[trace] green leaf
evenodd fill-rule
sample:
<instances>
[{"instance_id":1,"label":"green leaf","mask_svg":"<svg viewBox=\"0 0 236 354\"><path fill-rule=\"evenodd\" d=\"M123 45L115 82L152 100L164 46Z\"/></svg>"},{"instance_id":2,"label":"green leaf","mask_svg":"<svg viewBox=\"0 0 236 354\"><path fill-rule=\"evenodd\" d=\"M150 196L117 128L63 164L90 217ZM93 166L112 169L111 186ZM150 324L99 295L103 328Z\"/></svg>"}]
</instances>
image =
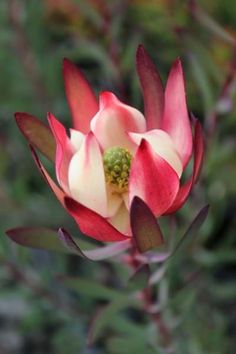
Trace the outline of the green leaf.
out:
<instances>
[{"instance_id":1,"label":"green leaf","mask_svg":"<svg viewBox=\"0 0 236 354\"><path fill-rule=\"evenodd\" d=\"M230 44L234 45L235 44L235 40L233 36L221 26L201 8L195 4L191 10L196 19L211 32L218 37L223 40Z\"/></svg>"},{"instance_id":2,"label":"green leaf","mask_svg":"<svg viewBox=\"0 0 236 354\"><path fill-rule=\"evenodd\" d=\"M110 300L114 300L115 298L123 296L123 294L118 290L107 287L101 284L99 284L95 281L81 278L71 277L67 277L61 276L63 277L59 277L59 280L69 289L74 291L80 295L88 296L88 297L96 299Z\"/></svg>"},{"instance_id":3,"label":"green leaf","mask_svg":"<svg viewBox=\"0 0 236 354\"><path fill-rule=\"evenodd\" d=\"M41 153L51 161L54 162L55 158L56 145L55 140L51 131L48 126L41 121L37 118L27 113L19 113L19 112L15 114L16 121L19 128L29 143L39 150Z\"/></svg>"},{"instance_id":4,"label":"green leaf","mask_svg":"<svg viewBox=\"0 0 236 354\"><path fill-rule=\"evenodd\" d=\"M155 216L147 205L139 197L135 196L132 202L130 215L131 219L131 227L134 239L135 239L138 250L142 253L157 247L161 246L164 242L162 233Z\"/></svg>"},{"instance_id":5,"label":"green leaf","mask_svg":"<svg viewBox=\"0 0 236 354\"><path fill-rule=\"evenodd\" d=\"M128 290L134 291L143 289L147 287L150 275L150 269L148 265L147 264L142 266L130 277L130 278L128 282Z\"/></svg>"},{"instance_id":6,"label":"green leaf","mask_svg":"<svg viewBox=\"0 0 236 354\"><path fill-rule=\"evenodd\" d=\"M139 303L137 299L136 299L132 296L124 296L126 295L119 297L101 310L100 310L94 318L89 331L88 342L89 345L92 345L102 334L105 329L114 321L116 316L120 311L125 309L129 307L135 307L135 308L139 307Z\"/></svg>"},{"instance_id":7,"label":"green leaf","mask_svg":"<svg viewBox=\"0 0 236 354\"><path fill-rule=\"evenodd\" d=\"M135 337L131 338L128 336L124 336L120 337L116 336L114 336L108 339L108 352L112 354L159 354L162 352L158 352L154 349L150 348L150 346L146 343L145 338L141 337Z\"/></svg>"}]
</instances>

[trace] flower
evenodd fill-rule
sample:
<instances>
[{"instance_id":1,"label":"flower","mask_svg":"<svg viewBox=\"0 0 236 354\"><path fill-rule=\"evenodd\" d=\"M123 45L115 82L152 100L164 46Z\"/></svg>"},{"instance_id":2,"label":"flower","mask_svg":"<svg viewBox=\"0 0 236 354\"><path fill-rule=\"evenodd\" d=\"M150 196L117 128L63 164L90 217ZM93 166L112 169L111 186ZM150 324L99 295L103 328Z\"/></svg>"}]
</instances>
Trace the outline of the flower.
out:
<instances>
[{"instance_id":1,"label":"flower","mask_svg":"<svg viewBox=\"0 0 236 354\"><path fill-rule=\"evenodd\" d=\"M119 100L113 93L106 91L101 93L98 102L92 89L80 70L68 60L64 59L63 70L66 94L72 116L73 126L68 135L64 126L49 112L48 117L50 128L56 143L55 163L56 175L59 187L50 177L33 150L35 159L41 171L59 200L76 221L82 232L100 241L120 241L132 236L130 221L130 210L134 196L142 199L156 217L175 212L184 204L199 174L203 153L203 143L200 123L195 120L193 125L194 131L193 135L186 103L184 79L180 59L176 60L172 67L164 91L159 75L144 48L140 45L137 52L137 68L144 99L145 114ZM16 113L17 123L32 145L38 147L41 152L45 152L49 131L45 139L46 129L37 121L43 132L35 128L29 133L26 123L27 119L36 127L36 118L23 113ZM182 185L180 181L192 155L194 149L194 159L192 176Z\"/></svg>"}]
</instances>

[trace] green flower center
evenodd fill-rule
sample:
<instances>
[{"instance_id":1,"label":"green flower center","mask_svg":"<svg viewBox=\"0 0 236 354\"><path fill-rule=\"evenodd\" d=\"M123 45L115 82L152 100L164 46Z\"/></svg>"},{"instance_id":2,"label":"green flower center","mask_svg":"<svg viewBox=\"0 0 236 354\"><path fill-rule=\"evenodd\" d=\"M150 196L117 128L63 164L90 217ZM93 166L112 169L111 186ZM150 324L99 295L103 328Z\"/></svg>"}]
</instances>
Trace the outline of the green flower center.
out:
<instances>
[{"instance_id":1,"label":"green flower center","mask_svg":"<svg viewBox=\"0 0 236 354\"><path fill-rule=\"evenodd\" d=\"M114 191L118 193L122 193L128 191L128 185L130 169L132 159L132 155L129 150L124 148L115 146L107 149L103 155L103 162L105 174L106 182L112 187Z\"/></svg>"}]
</instances>

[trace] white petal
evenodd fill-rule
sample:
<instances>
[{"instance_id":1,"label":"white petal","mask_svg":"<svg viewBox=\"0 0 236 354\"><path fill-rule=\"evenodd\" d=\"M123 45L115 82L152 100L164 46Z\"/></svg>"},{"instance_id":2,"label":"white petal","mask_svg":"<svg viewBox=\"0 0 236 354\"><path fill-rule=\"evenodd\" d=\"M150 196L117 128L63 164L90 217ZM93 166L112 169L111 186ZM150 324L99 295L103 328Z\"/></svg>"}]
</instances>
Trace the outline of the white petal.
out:
<instances>
[{"instance_id":1,"label":"white petal","mask_svg":"<svg viewBox=\"0 0 236 354\"><path fill-rule=\"evenodd\" d=\"M134 132L141 133L145 132L146 128L146 124L145 119L141 112L140 112L134 108L124 104L117 99L116 96L109 92L103 92L100 96L100 109L98 113L94 116L91 122L91 129L99 142L102 148L106 149L113 146L117 146L126 148L132 151L135 149L135 144L131 140L126 132Z\"/></svg>"},{"instance_id":2,"label":"white petal","mask_svg":"<svg viewBox=\"0 0 236 354\"><path fill-rule=\"evenodd\" d=\"M85 137L85 135L79 131L74 129L70 129L70 140L74 149L76 150L74 151L78 151L80 149L82 142Z\"/></svg>"},{"instance_id":3,"label":"white petal","mask_svg":"<svg viewBox=\"0 0 236 354\"><path fill-rule=\"evenodd\" d=\"M68 176L71 195L77 201L101 215L105 217L107 216L107 198L105 180L102 157L98 143L92 133L89 133L83 141L80 149L73 157L69 166L69 174Z\"/></svg>"},{"instance_id":4,"label":"white petal","mask_svg":"<svg viewBox=\"0 0 236 354\"><path fill-rule=\"evenodd\" d=\"M131 133L129 133L129 135L134 142L138 145L140 145L141 140L144 138L151 146L154 151L160 156L167 161L176 172L180 178L182 173L183 169L182 163L180 157L175 148L172 140L170 136L165 132L162 130L156 129L147 132L143 134Z\"/></svg>"}]
</instances>

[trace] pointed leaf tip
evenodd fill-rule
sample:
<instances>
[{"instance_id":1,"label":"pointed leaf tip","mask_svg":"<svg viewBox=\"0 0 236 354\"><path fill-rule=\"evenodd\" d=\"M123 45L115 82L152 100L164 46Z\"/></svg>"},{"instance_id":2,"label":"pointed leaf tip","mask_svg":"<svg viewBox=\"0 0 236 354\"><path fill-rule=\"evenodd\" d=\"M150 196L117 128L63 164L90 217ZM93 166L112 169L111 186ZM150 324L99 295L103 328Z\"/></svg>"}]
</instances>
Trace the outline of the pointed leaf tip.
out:
<instances>
[{"instance_id":1,"label":"pointed leaf tip","mask_svg":"<svg viewBox=\"0 0 236 354\"><path fill-rule=\"evenodd\" d=\"M15 118L16 122L20 130L29 143L39 150L45 157L54 162L55 157L56 145L55 140L51 131L47 125L40 120L34 116L27 113L21 112L15 112Z\"/></svg>"},{"instance_id":2,"label":"pointed leaf tip","mask_svg":"<svg viewBox=\"0 0 236 354\"><path fill-rule=\"evenodd\" d=\"M129 277L128 284L128 290L133 291L137 291L146 288L148 285L149 280L150 276L150 268L148 264L143 264L145 265L140 266L130 278Z\"/></svg>"},{"instance_id":3,"label":"pointed leaf tip","mask_svg":"<svg viewBox=\"0 0 236 354\"><path fill-rule=\"evenodd\" d=\"M13 241L22 246L39 249L43 249L45 250L65 253L69 253L68 249L61 243L58 237L57 231L50 229L42 227L21 227L12 229L6 231L7 236Z\"/></svg>"},{"instance_id":4,"label":"pointed leaf tip","mask_svg":"<svg viewBox=\"0 0 236 354\"><path fill-rule=\"evenodd\" d=\"M115 242L107 246L103 246L95 248L91 248L91 244L83 245L86 242L79 240L79 242L72 237L64 228L60 228L58 231L59 238L66 247L71 252L78 255L91 261L99 261L110 258L114 257L132 247L132 245L130 240ZM86 248L89 248L86 250L82 250L81 245Z\"/></svg>"},{"instance_id":5,"label":"pointed leaf tip","mask_svg":"<svg viewBox=\"0 0 236 354\"><path fill-rule=\"evenodd\" d=\"M137 71L139 78L142 90L144 101L145 116L147 121L147 126L148 130L154 129L160 127L163 114L164 104L164 92L162 83L158 72L151 58L150 58L143 45L139 45L137 49L136 58L136 63Z\"/></svg>"},{"instance_id":6,"label":"pointed leaf tip","mask_svg":"<svg viewBox=\"0 0 236 354\"><path fill-rule=\"evenodd\" d=\"M152 212L150 208L145 204L143 200L136 196L133 199L131 206L131 212L130 216L131 218L131 227L132 231L138 250L142 253L157 247L161 246L164 242L162 233L155 216Z\"/></svg>"},{"instance_id":7,"label":"pointed leaf tip","mask_svg":"<svg viewBox=\"0 0 236 354\"><path fill-rule=\"evenodd\" d=\"M90 122L92 118L97 112L99 108L97 100L95 94L87 80L81 70L69 60L65 58L63 61L63 74L65 86L66 95L70 110L72 115L73 123L73 127L78 130L84 133L89 132L90 128Z\"/></svg>"},{"instance_id":8,"label":"pointed leaf tip","mask_svg":"<svg viewBox=\"0 0 236 354\"><path fill-rule=\"evenodd\" d=\"M186 231L177 244L173 251L170 255L168 259L174 255L181 247L186 247L186 246L196 235L196 234L199 230L206 219L209 211L209 205L206 205L200 210Z\"/></svg>"}]
</instances>

